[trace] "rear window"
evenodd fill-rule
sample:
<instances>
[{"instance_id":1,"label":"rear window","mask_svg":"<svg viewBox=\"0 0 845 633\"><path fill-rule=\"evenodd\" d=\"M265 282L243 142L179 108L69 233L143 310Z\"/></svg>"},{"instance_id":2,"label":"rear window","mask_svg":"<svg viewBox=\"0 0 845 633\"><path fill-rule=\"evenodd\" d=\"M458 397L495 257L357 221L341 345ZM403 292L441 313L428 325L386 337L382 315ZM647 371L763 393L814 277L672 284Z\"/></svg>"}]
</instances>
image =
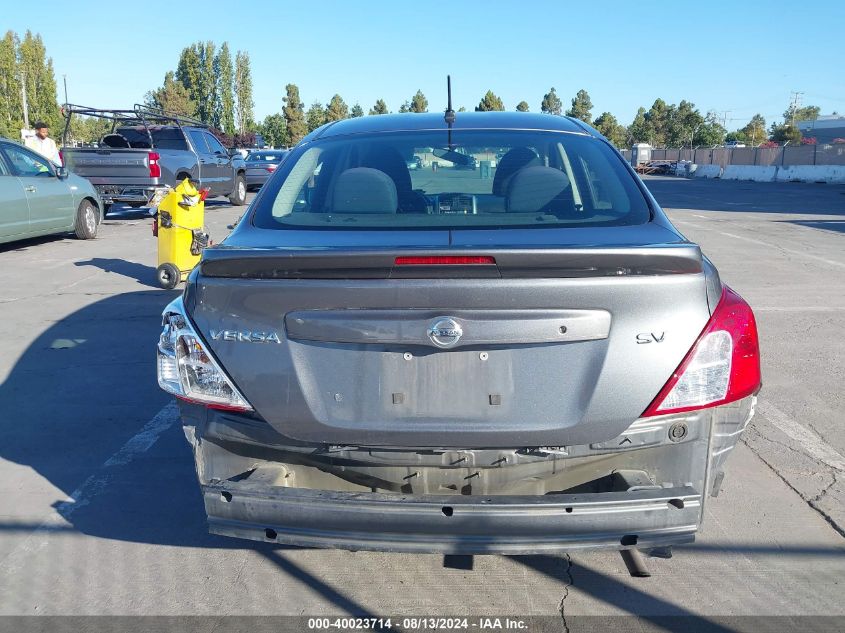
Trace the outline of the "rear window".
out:
<instances>
[{"instance_id":1,"label":"rear window","mask_svg":"<svg viewBox=\"0 0 845 633\"><path fill-rule=\"evenodd\" d=\"M188 149L186 141L182 132L179 128L171 127L163 128L151 128L150 130L155 148L162 149L184 150ZM115 131L127 139L131 148L150 149L150 140L145 128L119 128Z\"/></svg>"},{"instance_id":2,"label":"rear window","mask_svg":"<svg viewBox=\"0 0 845 633\"><path fill-rule=\"evenodd\" d=\"M651 218L646 200L617 153L601 140L571 133L525 131L465 130L452 132L451 140L445 131L387 133L319 139L294 149L268 184L255 209L252 223L262 228L394 229L475 228L622 225L643 224Z\"/></svg>"}]
</instances>

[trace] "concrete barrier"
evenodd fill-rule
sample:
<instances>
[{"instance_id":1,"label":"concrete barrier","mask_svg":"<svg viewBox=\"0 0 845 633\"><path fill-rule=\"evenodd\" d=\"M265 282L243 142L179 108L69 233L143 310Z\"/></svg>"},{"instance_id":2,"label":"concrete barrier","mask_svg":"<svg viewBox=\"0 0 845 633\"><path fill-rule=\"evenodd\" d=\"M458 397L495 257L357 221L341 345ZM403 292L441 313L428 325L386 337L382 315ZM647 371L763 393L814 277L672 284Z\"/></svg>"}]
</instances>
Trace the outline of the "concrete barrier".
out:
<instances>
[{"instance_id":1,"label":"concrete barrier","mask_svg":"<svg viewBox=\"0 0 845 633\"><path fill-rule=\"evenodd\" d=\"M778 167L775 180L779 182L804 182L845 183L845 165L789 165Z\"/></svg>"},{"instance_id":2,"label":"concrete barrier","mask_svg":"<svg viewBox=\"0 0 845 633\"><path fill-rule=\"evenodd\" d=\"M712 179L715 178L720 178L722 170L721 165L698 165L693 175L696 177Z\"/></svg>"},{"instance_id":3,"label":"concrete barrier","mask_svg":"<svg viewBox=\"0 0 845 633\"><path fill-rule=\"evenodd\" d=\"M732 165L727 165L724 169L721 178L724 180L740 180L762 182L771 182L775 180L778 168L777 166Z\"/></svg>"}]
</instances>

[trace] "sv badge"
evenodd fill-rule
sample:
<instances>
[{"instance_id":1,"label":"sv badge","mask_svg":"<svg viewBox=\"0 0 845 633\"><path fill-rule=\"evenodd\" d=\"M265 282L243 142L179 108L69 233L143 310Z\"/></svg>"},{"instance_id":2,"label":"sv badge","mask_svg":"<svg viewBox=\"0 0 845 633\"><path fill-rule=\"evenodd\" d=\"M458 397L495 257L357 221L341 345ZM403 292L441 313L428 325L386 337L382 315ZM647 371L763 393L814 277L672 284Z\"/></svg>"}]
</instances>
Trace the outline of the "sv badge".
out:
<instances>
[{"instance_id":1,"label":"sv badge","mask_svg":"<svg viewBox=\"0 0 845 633\"><path fill-rule=\"evenodd\" d=\"M665 332L658 333L641 333L636 335L636 340L637 344L641 344L660 343L664 340Z\"/></svg>"}]
</instances>

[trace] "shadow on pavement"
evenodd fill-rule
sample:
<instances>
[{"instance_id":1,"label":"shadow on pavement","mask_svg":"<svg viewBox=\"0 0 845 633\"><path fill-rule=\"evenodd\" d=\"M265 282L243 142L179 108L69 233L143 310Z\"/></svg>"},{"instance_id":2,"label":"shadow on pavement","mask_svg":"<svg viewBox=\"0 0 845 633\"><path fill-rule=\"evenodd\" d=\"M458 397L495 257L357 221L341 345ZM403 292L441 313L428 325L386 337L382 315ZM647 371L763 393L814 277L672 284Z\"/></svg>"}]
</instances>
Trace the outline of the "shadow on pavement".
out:
<instances>
[{"instance_id":1,"label":"shadow on pavement","mask_svg":"<svg viewBox=\"0 0 845 633\"><path fill-rule=\"evenodd\" d=\"M103 465L172 400L156 384L154 345L160 332L160 313L164 305L178 295L177 291L156 290L118 294L89 305L50 325L21 355L0 387L0 458L28 466L58 489L53 506L66 516L76 531L102 538L169 545L241 547L241 543L208 535L203 504L197 484L191 453L176 417L150 449L125 465L103 469ZM90 488L95 492L77 504L61 502L92 477L98 478ZM52 514L46 505L30 522L37 523ZM2 531L20 527L12 521Z\"/></svg>"},{"instance_id":2,"label":"shadow on pavement","mask_svg":"<svg viewBox=\"0 0 845 633\"><path fill-rule=\"evenodd\" d=\"M157 288L159 287L155 268L138 263L116 258L104 258L96 257L85 261L79 261L73 262L75 266L93 266L109 273L116 273L134 280L143 285Z\"/></svg>"},{"instance_id":3,"label":"shadow on pavement","mask_svg":"<svg viewBox=\"0 0 845 633\"><path fill-rule=\"evenodd\" d=\"M813 221L786 221L789 223L801 226L818 229L823 231L845 233L845 220L817 220Z\"/></svg>"},{"instance_id":4,"label":"shadow on pavement","mask_svg":"<svg viewBox=\"0 0 845 633\"><path fill-rule=\"evenodd\" d=\"M845 215L845 186L805 183L793 183L730 181L675 177L645 177L643 181L662 207L668 209L733 212L776 213L803 215Z\"/></svg>"},{"instance_id":5,"label":"shadow on pavement","mask_svg":"<svg viewBox=\"0 0 845 633\"><path fill-rule=\"evenodd\" d=\"M25 239L7 243L0 244L0 254L5 253L18 252L23 253L27 252L30 248L37 247L49 243L62 241L66 239L72 239L69 233L64 234L57 234Z\"/></svg>"}]
</instances>

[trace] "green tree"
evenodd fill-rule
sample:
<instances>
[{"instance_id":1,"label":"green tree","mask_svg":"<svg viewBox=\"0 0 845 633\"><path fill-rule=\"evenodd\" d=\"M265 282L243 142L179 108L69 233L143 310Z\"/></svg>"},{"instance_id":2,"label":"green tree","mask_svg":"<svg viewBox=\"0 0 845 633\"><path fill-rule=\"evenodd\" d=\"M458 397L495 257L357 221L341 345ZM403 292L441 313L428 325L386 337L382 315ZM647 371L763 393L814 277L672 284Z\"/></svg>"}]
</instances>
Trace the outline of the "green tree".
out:
<instances>
[{"instance_id":1,"label":"green tree","mask_svg":"<svg viewBox=\"0 0 845 633\"><path fill-rule=\"evenodd\" d=\"M719 118L716 112L710 111L703 119L702 124L695 130L693 140L693 146L711 146L721 145L724 141L726 130L719 121Z\"/></svg>"},{"instance_id":2,"label":"green tree","mask_svg":"<svg viewBox=\"0 0 845 633\"><path fill-rule=\"evenodd\" d=\"M669 106L666 111L666 144L670 147L682 147L686 145L694 146L695 137L705 123L705 119L695 107L693 103L682 100L678 106ZM701 142L700 145L707 145L708 143Z\"/></svg>"},{"instance_id":3,"label":"green tree","mask_svg":"<svg viewBox=\"0 0 845 633\"><path fill-rule=\"evenodd\" d=\"M339 94L335 94L326 106L325 117L326 122L332 122L348 118L349 114L349 109L345 101L341 98Z\"/></svg>"},{"instance_id":4,"label":"green tree","mask_svg":"<svg viewBox=\"0 0 845 633\"><path fill-rule=\"evenodd\" d=\"M747 125L740 130L744 138L742 139L754 146L758 145L767 139L766 122L764 117L758 113L753 116Z\"/></svg>"},{"instance_id":5,"label":"green tree","mask_svg":"<svg viewBox=\"0 0 845 633\"><path fill-rule=\"evenodd\" d=\"M384 100L378 99L375 103L373 107L369 111L369 115L377 115L388 114L388 108Z\"/></svg>"},{"instance_id":6,"label":"green tree","mask_svg":"<svg viewBox=\"0 0 845 633\"><path fill-rule=\"evenodd\" d=\"M217 78L215 73L214 62L216 54L216 44L210 40L201 45L200 86L199 92L200 96L197 109L201 120L208 123L214 123L214 115L216 104L218 100L217 89Z\"/></svg>"},{"instance_id":7,"label":"green tree","mask_svg":"<svg viewBox=\"0 0 845 633\"><path fill-rule=\"evenodd\" d=\"M28 31L18 45L18 70L25 78L29 120L31 126L37 120L42 120L55 130L60 130L63 126L62 118L57 100L55 79L52 60L46 56L46 49L40 35Z\"/></svg>"},{"instance_id":8,"label":"green tree","mask_svg":"<svg viewBox=\"0 0 845 633\"><path fill-rule=\"evenodd\" d=\"M147 93L145 97L145 103L150 106L183 116L195 116L196 112L196 106L190 97L188 89L180 82L176 80L174 72L168 71L165 75L163 86Z\"/></svg>"},{"instance_id":9,"label":"green tree","mask_svg":"<svg viewBox=\"0 0 845 633\"><path fill-rule=\"evenodd\" d=\"M463 106L462 106L456 111L459 112L465 112L466 110L467 109Z\"/></svg>"},{"instance_id":10,"label":"green tree","mask_svg":"<svg viewBox=\"0 0 845 633\"><path fill-rule=\"evenodd\" d=\"M281 147L285 145L286 135L285 118L279 113L268 115L261 124L259 130L264 138L266 143L273 147Z\"/></svg>"},{"instance_id":11,"label":"green tree","mask_svg":"<svg viewBox=\"0 0 845 633\"><path fill-rule=\"evenodd\" d=\"M501 98L494 94L492 91L488 90L479 103L479 105L475 107L475 112L492 111L504 111L505 108Z\"/></svg>"},{"instance_id":12,"label":"green tree","mask_svg":"<svg viewBox=\"0 0 845 633\"><path fill-rule=\"evenodd\" d=\"M199 83L200 69L200 57L197 44L193 44L182 50L176 70L175 77L186 89L192 101L196 104L196 100Z\"/></svg>"},{"instance_id":13,"label":"green tree","mask_svg":"<svg viewBox=\"0 0 845 633\"><path fill-rule=\"evenodd\" d=\"M358 118L364 116L364 112L360 104L357 103L353 105L350 111L350 118Z\"/></svg>"},{"instance_id":14,"label":"green tree","mask_svg":"<svg viewBox=\"0 0 845 633\"><path fill-rule=\"evenodd\" d=\"M780 124L773 123L770 129L770 140L781 143L799 144L802 138L802 134L798 128L788 123Z\"/></svg>"},{"instance_id":15,"label":"green tree","mask_svg":"<svg viewBox=\"0 0 845 633\"><path fill-rule=\"evenodd\" d=\"M619 148L625 147L627 143L627 131L624 126L618 123L617 119L609 112L603 112L593 123L594 127L612 143Z\"/></svg>"},{"instance_id":16,"label":"green tree","mask_svg":"<svg viewBox=\"0 0 845 633\"><path fill-rule=\"evenodd\" d=\"M582 89L577 92L575 97L571 101L571 108L565 112L566 116L576 118L588 124L591 124L591 112L593 105L586 90Z\"/></svg>"},{"instance_id":17,"label":"green tree","mask_svg":"<svg viewBox=\"0 0 845 633\"><path fill-rule=\"evenodd\" d=\"M11 138L17 138L23 126L23 115L20 86L17 74L17 50L19 42L16 34L12 31L7 31L0 43L0 136Z\"/></svg>"},{"instance_id":18,"label":"green tree","mask_svg":"<svg viewBox=\"0 0 845 633\"><path fill-rule=\"evenodd\" d=\"M791 124L798 121L812 121L817 119L820 113L820 107L811 105L801 107L797 107L793 104L791 104L784 113L784 122Z\"/></svg>"},{"instance_id":19,"label":"green tree","mask_svg":"<svg viewBox=\"0 0 845 633\"><path fill-rule=\"evenodd\" d=\"M94 117L87 117L74 114L72 117L71 124L68 133L68 140L86 143L98 142L102 137L111 131L111 122L105 119ZM179 82L175 82L180 86Z\"/></svg>"},{"instance_id":20,"label":"green tree","mask_svg":"<svg viewBox=\"0 0 845 633\"><path fill-rule=\"evenodd\" d=\"M304 103L301 102L298 87L294 84L286 84L286 95L283 99L285 105L283 108L283 116L285 120L287 137L287 145L296 145L307 134L308 130L304 114Z\"/></svg>"},{"instance_id":21,"label":"green tree","mask_svg":"<svg viewBox=\"0 0 845 633\"><path fill-rule=\"evenodd\" d=\"M556 115L560 115L562 110L562 103L557 95L554 87L552 87L549 92L545 94L541 103L541 112Z\"/></svg>"},{"instance_id":22,"label":"green tree","mask_svg":"<svg viewBox=\"0 0 845 633\"><path fill-rule=\"evenodd\" d=\"M409 111L416 113L426 113L428 110L428 101L422 92L418 90L411 100Z\"/></svg>"},{"instance_id":23,"label":"green tree","mask_svg":"<svg viewBox=\"0 0 845 633\"><path fill-rule=\"evenodd\" d=\"M215 55L215 44L210 41L205 42L196 42L182 51L176 73L176 77L187 89L191 99L196 105L196 116L205 123L212 123L217 99L217 79L215 75L214 61Z\"/></svg>"},{"instance_id":24,"label":"green tree","mask_svg":"<svg viewBox=\"0 0 845 633\"><path fill-rule=\"evenodd\" d=\"M407 113L411 111L409 102L406 100L400 107L398 111L400 113Z\"/></svg>"},{"instance_id":25,"label":"green tree","mask_svg":"<svg viewBox=\"0 0 845 633\"><path fill-rule=\"evenodd\" d=\"M516 107L516 110L520 112L528 112L529 110L529 104L525 101L523 100L518 103Z\"/></svg>"},{"instance_id":26,"label":"green tree","mask_svg":"<svg viewBox=\"0 0 845 633\"><path fill-rule=\"evenodd\" d=\"M214 125L230 136L236 133L235 121L235 101L233 93L234 74L231 54L227 42L223 42L214 60L214 70L217 80L215 110L213 120Z\"/></svg>"},{"instance_id":27,"label":"green tree","mask_svg":"<svg viewBox=\"0 0 845 633\"><path fill-rule=\"evenodd\" d=\"M658 98L644 115L645 125L645 131L647 136L646 141L654 147L665 147L667 143L670 113L670 108L663 99Z\"/></svg>"},{"instance_id":28,"label":"green tree","mask_svg":"<svg viewBox=\"0 0 845 633\"><path fill-rule=\"evenodd\" d=\"M634 119L628 129L628 140L632 143L647 142L649 136L647 123L645 119L646 111L644 107L640 107L637 112Z\"/></svg>"},{"instance_id":29,"label":"green tree","mask_svg":"<svg viewBox=\"0 0 845 633\"><path fill-rule=\"evenodd\" d=\"M321 102L317 100L310 107L305 114L305 119L307 123L308 132L313 131L326 123L327 119L326 111Z\"/></svg>"},{"instance_id":30,"label":"green tree","mask_svg":"<svg viewBox=\"0 0 845 633\"><path fill-rule=\"evenodd\" d=\"M239 133L244 134L250 126L254 116L253 111L254 106L253 95L253 85L251 73L250 58L248 53L244 51L237 51L235 58L234 85L234 90L236 101L236 125Z\"/></svg>"}]
</instances>

